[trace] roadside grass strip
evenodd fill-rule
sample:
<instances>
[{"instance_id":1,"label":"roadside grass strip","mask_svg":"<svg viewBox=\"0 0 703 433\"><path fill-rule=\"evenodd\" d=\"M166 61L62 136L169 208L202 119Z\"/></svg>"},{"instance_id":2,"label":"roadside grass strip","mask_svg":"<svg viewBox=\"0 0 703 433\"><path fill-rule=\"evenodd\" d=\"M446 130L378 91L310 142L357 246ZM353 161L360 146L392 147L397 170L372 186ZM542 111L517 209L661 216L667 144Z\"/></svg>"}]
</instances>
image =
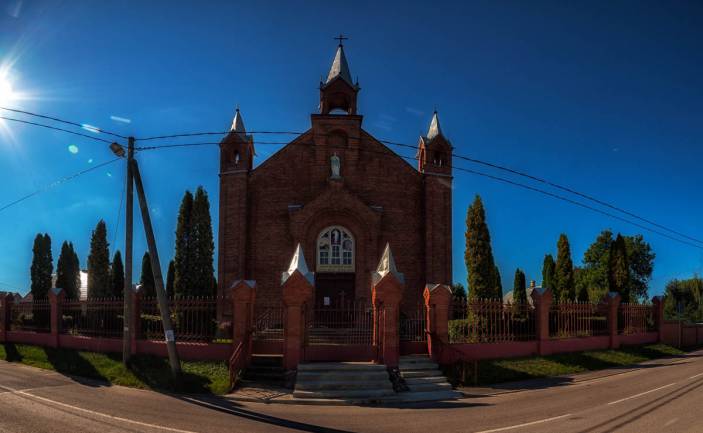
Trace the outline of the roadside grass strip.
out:
<instances>
[{"instance_id":1,"label":"roadside grass strip","mask_svg":"<svg viewBox=\"0 0 703 433\"><path fill-rule=\"evenodd\" d=\"M171 391L176 391L167 360L159 357L138 355L133 357L129 369L122 364L121 354L87 352L68 349L56 349L20 344L5 343L0 345L0 360L17 363L54 371L64 374L107 382L111 384L138 388ZM229 374L226 362L182 361L182 383L178 391L188 393L201 393L221 395L227 393L229 385Z\"/></svg>"}]
</instances>

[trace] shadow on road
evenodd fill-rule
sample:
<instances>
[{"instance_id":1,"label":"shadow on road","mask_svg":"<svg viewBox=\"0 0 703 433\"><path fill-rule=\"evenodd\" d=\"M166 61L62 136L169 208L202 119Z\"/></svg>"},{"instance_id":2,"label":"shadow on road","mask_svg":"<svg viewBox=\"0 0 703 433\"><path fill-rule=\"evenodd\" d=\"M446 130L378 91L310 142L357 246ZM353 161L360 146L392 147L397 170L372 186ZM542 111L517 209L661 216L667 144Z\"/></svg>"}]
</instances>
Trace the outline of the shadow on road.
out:
<instances>
[{"instance_id":1,"label":"shadow on road","mask_svg":"<svg viewBox=\"0 0 703 433\"><path fill-rule=\"evenodd\" d=\"M47 359L55 371L63 375L80 384L93 387L97 387L110 386L108 379L103 375L87 360L77 351L64 350L48 348L44 348Z\"/></svg>"},{"instance_id":2,"label":"shadow on road","mask_svg":"<svg viewBox=\"0 0 703 433\"><path fill-rule=\"evenodd\" d=\"M5 360L9 362L21 362L23 358L17 349L16 345L13 343L4 343L3 346L6 356Z\"/></svg>"},{"instance_id":3,"label":"shadow on road","mask_svg":"<svg viewBox=\"0 0 703 433\"><path fill-rule=\"evenodd\" d=\"M214 410L219 412L244 418L249 420L286 428L313 433L355 433L347 430L342 430L289 420L259 413L245 409L228 400L214 397L190 396L182 396L174 395L173 397L184 402L190 403L207 409Z\"/></svg>"}]
</instances>

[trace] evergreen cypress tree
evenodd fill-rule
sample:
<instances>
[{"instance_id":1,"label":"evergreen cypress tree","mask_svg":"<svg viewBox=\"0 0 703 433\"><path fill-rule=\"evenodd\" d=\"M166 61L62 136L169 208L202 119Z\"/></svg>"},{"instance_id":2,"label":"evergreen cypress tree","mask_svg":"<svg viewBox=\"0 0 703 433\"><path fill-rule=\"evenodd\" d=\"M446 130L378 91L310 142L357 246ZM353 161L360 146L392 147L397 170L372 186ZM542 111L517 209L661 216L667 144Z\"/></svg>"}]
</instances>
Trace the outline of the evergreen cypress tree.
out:
<instances>
[{"instance_id":1,"label":"evergreen cypress tree","mask_svg":"<svg viewBox=\"0 0 703 433\"><path fill-rule=\"evenodd\" d=\"M553 291L556 289L553 287L554 283L555 262L551 254L546 254L543 262L542 275L542 287L551 289Z\"/></svg>"},{"instance_id":2,"label":"evergreen cypress tree","mask_svg":"<svg viewBox=\"0 0 703 433\"><path fill-rule=\"evenodd\" d=\"M110 296L111 292L110 281L110 264L107 237L107 232L105 222L101 219L97 224L95 229L93 230L90 245L90 253L88 259L88 298L102 298Z\"/></svg>"},{"instance_id":3,"label":"evergreen cypress tree","mask_svg":"<svg viewBox=\"0 0 703 433\"><path fill-rule=\"evenodd\" d=\"M568 239L565 234L561 234L557 244L557 260L555 265L554 282L554 299L561 301L571 301L575 300L575 293L573 269L573 263L571 257L570 247Z\"/></svg>"},{"instance_id":4,"label":"evergreen cypress tree","mask_svg":"<svg viewBox=\"0 0 703 433\"><path fill-rule=\"evenodd\" d=\"M501 275L498 267L497 264L494 268L495 282L495 293L493 297L498 299L502 299L503 297L503 291Z\"/></svg>"},{"instance_id":5,"label":"evergreen cypress tree","mask_svg":"<svg viewBox=\"0 0 703 433\"><path fill-rule=\"evenodd\" d=\"M124 292L124 286L125 282L124 269L120 251L118 250L114 253L111 269L110 281L111 293L111 297L122 297Z\"/></svg>"},{"instance_id":6,"label":"evergreen cypress tree","mask_svg":"<svg viewBox=\"0 0 703 433\"><path fill-rule=\"evenodd\" d=\"M523 271L518 268L515 272L513 291L513 300L514 304L519 305L523 305L527 303L526 281L526 277Z\"/></svg>"},{"instance_id":7,"label":"evergreen cypress tree","mask_svg":"<svg viewBox=\"0 0 703 433\"><path fill-rule=\"evenodd\" d=\"M214 246L212 225L210 213L210 206L208 196L202 186L198 186L193 202L192 215L192 240L193 262L194 275L193 273L194 290L188 295L195 296L208 296L212 294L212 290L214 286L214 266L213 262L214 254Z\"/></svg>"},{"instance_id":8,"label":"evergreen cypress tree","mask_svg":"<svg viewBox=\"0 0 703 433\"><path fill-rule=\"evenodd\" d=\"M191 295L195 287L194 280L194 257L192 241L192 230L193 196L190 191L186 191L182 200L179 211L176 233L176 239L174 265L174 296L186 296Z\"/></svg>"},{"instance_id":9,"label":"evergreen cypress tree","mask_svg":"<svg viewBox=\"0 0 703 433\"><path fill-rule=\"evenodd\" d=\"M175 267L174 260L170 260L167 272L166 285L166 293L168 297L173 297L174 293L174 287Z\"/></svg>"},{"instance_id":10,"label":"evergreen cypress tree","mask_svg":"<svg viewBox=\"0 0 703 433\"><path fill-rule=\"evenodd\" d=\"M45 233L44 235L38 233L35 238L33 246L33 257L30 270L31 284L31 292L34 299L46 299L52 286L52 282L53 262L51 248L51 239L49 235Z\"/></svg>"},{"instance_id":11,"label":"evergreen cypress tree","mask_svg":"<svg viewBox=\"0 0 703 433\"><path fill-rule=\"evenodd\" d=\"M619 233L611 246L609 257L609 270L608 274L609 288L610 292L616 292L620 294L622 302L630 302L630 296L629 290L630 286L629 269L625 240Z\"/></svg>"},{"instance_id":12,"label":"evergreen cypress tree","mask_svg":"<svg viewBox=\"0 0 703 433\"><path fill-rule=\"evenodd\" d=\"M465 240L466 238L465 263L467 268L468 280L469 299L486 298L493 298L496 294L496 283L497 279L492 251L489 231L485 219L485 212L481 198L477 194L474 201L467 211Z\"/></svg>"},{"instance_id":13,"label":"evergreen cypress tree","mask_svg":"<svg viewBox=\"0 0 703 433\"><path fill-rule=\"evenodd\" d=\"M79 258L72 243L73 242L69 242L69 246L72 253L72 267L73 267L72 271L75 282L75 299L79 299L81 295L81 289L82 285L81 276L81 271Z\"/></svg>"},{"instance_id":14,"label":"evergreen cypress tree","mask_svg":"<svg viewBox=\"0 0 703 433\"><path fill-rule=\"evenodd\" d=\"M64 241L62 245L60 254L57 263L56 273L57 275L55 286L64 290L67 299L78 299L78 292L79 288L76 275L75 264L75 253L72 248L72 244L66 241Z\"/></svg>"},{"instance_id":15,"label":"evergreen cypress tree","mask_svg":"<svg viewBox=\"0 0 703 433\"><path fill-rule=\"evenodd\" d=\"M146 251L142 259L142 264L140 280L141 290L144 297L156 297L155 285L153 273L149 253Z\"/></svg>"}]
</instances>

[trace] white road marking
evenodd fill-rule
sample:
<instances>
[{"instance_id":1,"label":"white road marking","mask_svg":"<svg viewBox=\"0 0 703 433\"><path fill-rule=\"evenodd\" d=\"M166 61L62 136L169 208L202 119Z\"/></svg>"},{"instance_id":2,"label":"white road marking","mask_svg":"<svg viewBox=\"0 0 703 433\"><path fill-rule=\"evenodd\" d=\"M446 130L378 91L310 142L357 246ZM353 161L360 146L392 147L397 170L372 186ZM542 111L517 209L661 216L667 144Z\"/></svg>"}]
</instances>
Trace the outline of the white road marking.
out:
<instances>
[{"instance_id":1,"label":"white road marking","mask_svg":"<svg viewBox=\"0 0 703 433\"><path fill-rule=\"evenodd\" d=\"M700 374L697 374L693 376L689 377L689 379L694 379L700 376L703 376L703 373L698 373Z\"/></svg>"},{"instance_id":2,"label":"white road marking","mask_svg":"<svg viewBox=\"0 0 703 433\"><path fill-rule=\"evenodd\" d=\"M489 433L498 432L520 428L535 425L549 422L565 418L571 416L571 414L566 414L564 415L558 416L531 422L516 425L499 428L477 432L474 433Z\"/></svg>"},{"instance_id":3,"label":"white road marking","mask_svg":"<svg viewBox=\"0 0 703 433\"><path fill-rule=\"evenodd\" d=\"M12 393L28 397L67 408L77 411L90 414L96 416L102 417L121 422L127 423L144 427L168 431L178 433L198 433L192 431L179 429L153 424L133 420L115 416L71 405L54 400L28 393L28 392L11 388L6 386L0 385L0 388L4 389Z\"/></svg>"},{"instance_id":4,"label":"white road marking","mask_svg":"<svg viewBox=\"0 0 703 433\"><path fill-rule=\"evenodd\" d=\"M607 405L613 405L621 402L640 397L641 396L672 386L676 384L676 382L666 385L653 389L631 396L618 400L607 403Z\"/></svg>"}]
</instances>

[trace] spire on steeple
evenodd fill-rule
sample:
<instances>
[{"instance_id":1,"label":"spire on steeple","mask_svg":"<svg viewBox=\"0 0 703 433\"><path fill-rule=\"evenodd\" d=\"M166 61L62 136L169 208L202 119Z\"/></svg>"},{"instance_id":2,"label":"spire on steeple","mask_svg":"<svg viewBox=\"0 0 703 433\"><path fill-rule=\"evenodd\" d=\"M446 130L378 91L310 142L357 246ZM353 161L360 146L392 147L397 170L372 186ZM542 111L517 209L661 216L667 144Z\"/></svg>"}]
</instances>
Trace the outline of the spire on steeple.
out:
<instances>
[{"instance_id":1,"label":"spire on steeple","mask_svg":"<svg viewBox=\"0 0 703 433\"><path fill-rule=\"evenodd\" d=\"M238 106L237 106L234 119L233 120L231 128L231 132L235 132L244 134L246 132L244 124L243 119Z\"/></svg>"},{"instance_id":2,"label":"spire on steeple","mask_svg":"<svg viewBox=\"0 0 703 433\"><path fill-rule=\"evenodd\" d=\"M346 57L344 52L342 43L340 41L333 61L329 71L327 79L325 83L326 84L330 83L333 79L339 76L345 81L352 86L354 86Z\"/></svg>"},{"instance_id":3,"label":"spire on steeple","mask_svg":"<svg viewBox=\"0 0 703 433\"><path fill-rule=\"evenodd\" d=\"M427 133L427 139L432 140L437 136L442 134L441 128L439 123L437 110L435 110Z\"/></svg>"}]
</instances>

